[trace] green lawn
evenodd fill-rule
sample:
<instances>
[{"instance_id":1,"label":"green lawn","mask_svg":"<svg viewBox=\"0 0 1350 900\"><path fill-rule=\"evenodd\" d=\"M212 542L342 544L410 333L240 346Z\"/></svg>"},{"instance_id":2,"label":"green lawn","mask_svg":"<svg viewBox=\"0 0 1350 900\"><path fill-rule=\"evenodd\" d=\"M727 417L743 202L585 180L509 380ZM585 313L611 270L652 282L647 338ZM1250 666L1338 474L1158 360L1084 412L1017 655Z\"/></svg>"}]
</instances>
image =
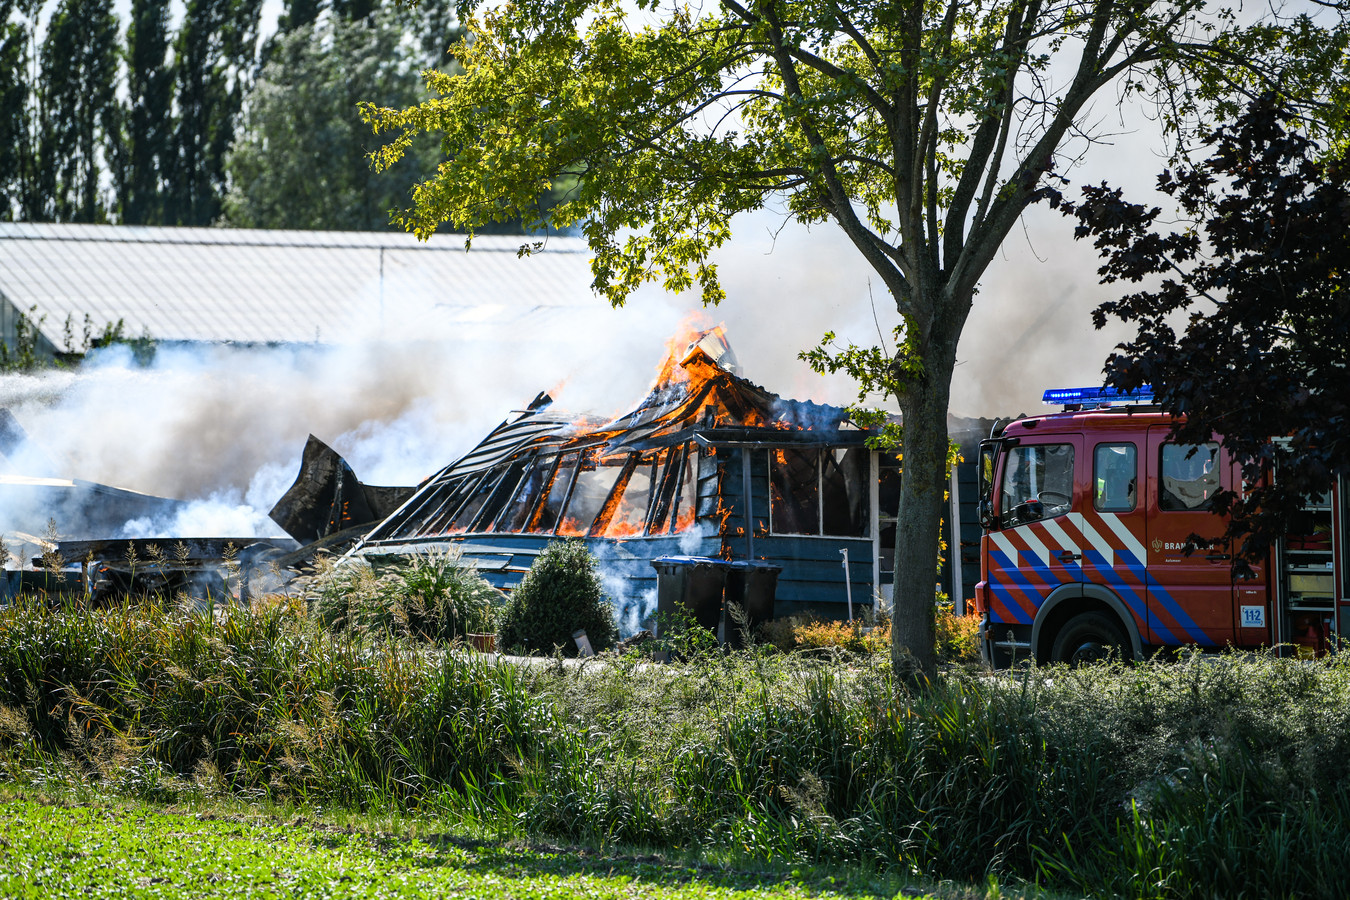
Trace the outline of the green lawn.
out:
<instances>
[{"instance_id":1,"label":"green lawn","mask_svg":"<svg viewBox=\"0 0 1350 900\"><path fill-rule=\"evenodd\" d=\"M459 896L477 898L646 898L664 900L729 898L750 896L867 898L897 896L896 882L859 876L836 879L818 872L772 873L738 871L664 863L654 857L612 857L585 850L510 846L466 840L447 835L389 836L310 821L165 811L146 806L76 805L11 798L0 802L0 896L7 898L94 897L406 898Z\"/></svg>"}]
</instances>

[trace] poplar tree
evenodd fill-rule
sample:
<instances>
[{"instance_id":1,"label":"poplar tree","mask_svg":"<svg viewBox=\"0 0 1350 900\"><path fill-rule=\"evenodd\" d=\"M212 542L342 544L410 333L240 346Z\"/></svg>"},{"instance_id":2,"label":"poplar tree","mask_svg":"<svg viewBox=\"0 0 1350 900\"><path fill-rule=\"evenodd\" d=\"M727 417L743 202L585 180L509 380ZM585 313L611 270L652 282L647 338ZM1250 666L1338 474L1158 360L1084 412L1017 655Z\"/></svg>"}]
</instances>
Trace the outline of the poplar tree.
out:
<instances>
[{"instance_id":1,"label":"poplar tree","mask_svg":"<svg viewBox=\"0 0 1350 900\"><path fill-rule=\"evenodd\" d=\"M125 126L123 163L119 186L120 220L126 224L161 224L163 220L164 194L173 162L174 130L172 111L174 73L169 56L169 0L131 0L131 19L127 32L125 56L127 65L127 104L123 118Z\"/></svg>"},{"instance_id":2,"label":"poplar tree","mask_svg":"<svg viewBox=\"0 0 1350 900\"><path fill-rule=\"evenodd\" d=\"M405 27L418 43L429 66L439 67L453 64L449 56L450 46L463 36L464 30L458 18L456 0L421 0L414 7L400 6L399 10L405 22Z\"/></svg>"},{"instance_id":3,"label":"poplar tree","mask_svg":"<svg viewBox=\"0 0 1350 900\"><path fill-rule=\"evenodd\" d=\"M40 217L65 222L96 222L106 220L108 204L102 177L114 155L118 131L118 108L115 96L115 80L118 69L118 24L110 0L62 0L50 19L41 50L41 111L37 185L43 201Z\"/></svg>"},{"instance_id":4,"label":"poplar tree","mask_svg":"<svg viewBox=\"0 0 1350 900\"><path fill-rule=\"evenodd\" d=\"M368 20L380 6L379 0L331 0L331 8L334 15L350 21Z\"/></svg>"},{"instance_id":5,"label":"poplar tree","mask_svg":"<svg viewBox=\"0 0 1350 900\"><path fill-rule=\"evenodd\" d=\"M315 22L323 8L323 0L286 0L283 12L278 18L277 29L278 33L282 35L311 24Z\"/></svg>"},{"instance_id":6,"label":"poplar tree","mask_svg":"<svg viewBox=\"0 0 1350 900\"><path fill-rule=\"evenodd\" d=\"M21 3L17 0L0 0L0 220L24 219L26 205L30 203L34 176L34 159L32 57L33 30L40 3Z\"/></svg>"},{"instance_id":7,"label":"poplar tree","mask_svg":"<svg viewBox=\"0 0 1350 900\"><path fill-rule=\"evenodd\" d=\"M219 215L226 186L225 159L234 139L236 122L255 62L261 0L189 0L175 46L178 118L174 141L174 161L165 203L165 221L176 224L201 226L213 223Z\"/></svg>"},{"instance_id":8,"label":"poplar tree","mask_svg":"<svg viewBox=\"0 0 1350 900\"><path fill-rule=\"evenodd\" d=\"M361 122L357 104L363 99L380 98L388 105L415 103L420 94L419 60L408 52L406 33L393 9L381 9L369 19L351 22L335 15L277 37L247 103L238 136L228 160L231 188L224 207L224 221L235 227L360 230L388 229L390 212L416 181L419 171L435 166L440 151L433 140L425 140L386 178L372 172L367 156L380 143Z\"/></svg>"}]
</instances>

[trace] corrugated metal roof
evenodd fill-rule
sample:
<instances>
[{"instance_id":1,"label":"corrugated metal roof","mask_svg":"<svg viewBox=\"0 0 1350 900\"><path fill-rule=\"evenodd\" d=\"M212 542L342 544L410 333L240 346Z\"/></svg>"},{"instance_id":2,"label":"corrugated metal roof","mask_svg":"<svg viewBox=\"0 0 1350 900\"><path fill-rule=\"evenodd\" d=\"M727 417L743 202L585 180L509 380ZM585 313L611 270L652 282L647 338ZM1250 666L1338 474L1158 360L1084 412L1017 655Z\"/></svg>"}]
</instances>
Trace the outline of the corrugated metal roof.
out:
<instances>
[{"instance_id":1,"label":"corrugated metal roof","mask_svg":"<svg viewBox=\"0 0 1350 900\"><path fill-rule=\"evenodd\" d=\"M522 260L516 254L526 237L481 235L465 253L463 235L437 235L422 243L410 234L12 223L0 223L0 296L22 313L36 308L43 335L60 349L67 317L79 335L86 314L98 328L121 319L130 337L146 331L158 341L337 342L382 336L393 339L447 335L472 338L476 331L526 320L545 323L582 305L594 306L586 245L578 238L550 237L542 251Z\"/></svg>"}]
</instances>

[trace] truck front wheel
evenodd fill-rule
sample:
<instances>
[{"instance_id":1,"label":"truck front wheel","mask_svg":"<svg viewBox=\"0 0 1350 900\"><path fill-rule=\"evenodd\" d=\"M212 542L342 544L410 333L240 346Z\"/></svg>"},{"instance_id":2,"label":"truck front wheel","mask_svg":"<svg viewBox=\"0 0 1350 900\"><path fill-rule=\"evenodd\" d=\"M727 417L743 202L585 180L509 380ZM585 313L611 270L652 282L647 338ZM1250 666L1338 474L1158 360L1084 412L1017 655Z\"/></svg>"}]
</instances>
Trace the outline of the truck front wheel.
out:
<instances>
[{"instance_id":1,"label":"truck front wheel","mask_svg":"<svg viewBox=\"0 0 1350 900\"><path fill-rule=\"evenodd\" d=\"M1052 662L1061 662L1073 667L1086 663L1101 661L1114 656L1122 660L1129 659L1129 643L1121 628L1112 616L1101 612L1087 612L1074 617L1065 624L1056 637L1052 647L1051 656Z\"/></svg>"}]
</instances>

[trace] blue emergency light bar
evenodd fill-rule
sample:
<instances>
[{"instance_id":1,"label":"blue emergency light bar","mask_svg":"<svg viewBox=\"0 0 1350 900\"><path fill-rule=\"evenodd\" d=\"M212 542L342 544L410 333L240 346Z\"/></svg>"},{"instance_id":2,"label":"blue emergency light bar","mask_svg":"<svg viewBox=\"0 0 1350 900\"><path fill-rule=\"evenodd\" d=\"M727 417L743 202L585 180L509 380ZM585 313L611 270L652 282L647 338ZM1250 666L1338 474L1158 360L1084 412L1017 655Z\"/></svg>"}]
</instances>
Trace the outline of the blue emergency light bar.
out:
<instances>
[{"instance_id":1,"label":"blue emergency light bar","mask_svg":"<svg viewBox=\"0 0 1350 900\"><path fill-rule=\"evenodd\" d=\"M1051 405L1089 407L1087 406L1147 404L1154 402L1151 388L1145 387L1133 391L1123 392L1111 387L1084 387L1080 388L1048 389L1043 393L1043 403Z\"/></svg>"}]
</instances>

